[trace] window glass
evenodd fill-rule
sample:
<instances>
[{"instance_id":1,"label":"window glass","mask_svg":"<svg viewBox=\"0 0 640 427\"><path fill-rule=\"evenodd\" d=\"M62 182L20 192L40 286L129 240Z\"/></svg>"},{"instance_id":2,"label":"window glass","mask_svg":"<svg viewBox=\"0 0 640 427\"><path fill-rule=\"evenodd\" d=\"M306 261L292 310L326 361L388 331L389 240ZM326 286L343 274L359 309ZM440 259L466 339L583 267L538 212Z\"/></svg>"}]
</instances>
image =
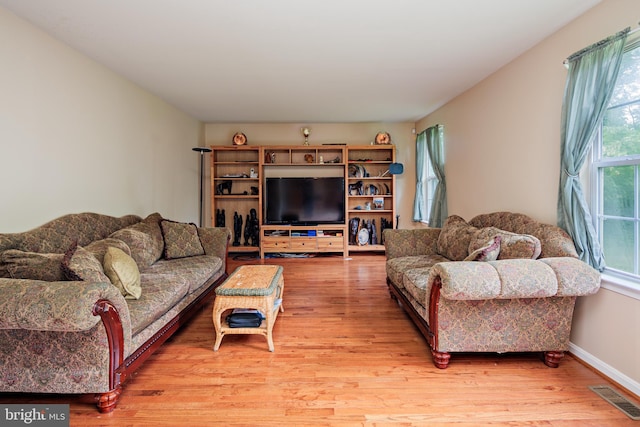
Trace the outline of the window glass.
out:
<instances>
[{"instance_id":1,"label":"window glass","mask_svg":"<svg viewBox=\"0 0 640 427\"><path fill-rule=\"evenodd\" d=\"M594 147L594 175L595 179L594 210L597 218L596 226L605 259L607 271L630 276L640 281L640 116L640 47L640 38L627 45L615 89L603 120L601 131Z\"/></svg>"}]
</instances>

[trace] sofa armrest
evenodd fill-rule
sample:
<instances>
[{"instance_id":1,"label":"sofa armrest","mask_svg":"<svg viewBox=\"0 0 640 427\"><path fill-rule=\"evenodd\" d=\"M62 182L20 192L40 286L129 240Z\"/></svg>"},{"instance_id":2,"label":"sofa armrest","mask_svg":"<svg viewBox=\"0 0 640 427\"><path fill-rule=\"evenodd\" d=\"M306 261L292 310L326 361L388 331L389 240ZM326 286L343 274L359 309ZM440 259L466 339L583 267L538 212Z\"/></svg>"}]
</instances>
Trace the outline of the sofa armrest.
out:
<instances>
[{"instance_id":1,"label":"sofa armrest","mask_svg":"<svg viewBox=\"0 0 640 427\"><path fill-rule=\"evenodd\" d=\"M116 287L109 283L74 281L50 282L19 279L0 279L0 329L20 329L44 331L58 331L69 332L90 330L100 321L100 317L93 314L95 304L101 300L108 300L116 308L122 324L125 342L130 341L131 331L129 312L126 301Z\"/></svg>"},{"instance_id":2,"label":"sofa armrest","mask_svg":"<svg viewBox=\"0 0 640 427\"><path fill-rule=\"evenodd\" d=\"M557 277L558 283L558 296L583 296L595 294L600 289L601 277L600 272L579 259L571 257L552 257L550 258L540 258L539 261L545 263L553 270Z\"/></svg>"},{"instance_id":3,"label":"sofa armrest","mask_svg":"<svg viewBox=\"0 0 640 427\"><path fill-rule=\"evenodd\" d=\"M212 228L198 227L198 234L206 255L212 255L220 257L224 262L226 258L229 242L231 238L231 229L224 227L214 227Z\"/></svg>"},{"instance_id":4,"label":"sofa armrest","mask_svg":"<svg viewBox=\"0 0 640 427\"><path fill-rule=\"evenodd\" d=\"M446 299L459 300L510 299L517 298L541 298L555 296L580 296L595 293L599 289L600 277L599 273L582 261L569 257L560 257L535 260L527 259L512 259L487 262L460 261L454 262L442 262L434 265L430 272L429 283L433 283L439 276L442 287L441 296Z\"/></svg>"},{"instance_id":5,"label":"sofa armrest","mask_svg":"<svg viewBox=\"0 0 640 427\"><path fill-rule=\"evenodd\" d=\"M421 229L387 229L383 230L383 237L387 259L391 259L404 256L428 255L432 255L436 254L437 242L440 232L440 228L423 228Z\"/></svg>"}]
</instances>

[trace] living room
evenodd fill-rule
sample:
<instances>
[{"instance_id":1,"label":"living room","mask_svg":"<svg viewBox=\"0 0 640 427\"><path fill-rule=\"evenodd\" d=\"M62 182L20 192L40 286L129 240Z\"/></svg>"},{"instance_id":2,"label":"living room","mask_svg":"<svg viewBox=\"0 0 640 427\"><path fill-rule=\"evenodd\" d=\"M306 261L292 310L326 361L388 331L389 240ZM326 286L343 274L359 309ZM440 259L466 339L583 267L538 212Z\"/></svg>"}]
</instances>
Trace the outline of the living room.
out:
<instances>
[{"instance_id":1,"label":"living room","mask_svg":"<svg viewBox=\"0 0 640 427\"><path fill-rule=\"evenodd\" d=\"M415 133L435 124L442 124L446 131L448 211L468 219L477 214L503 210L525 213L539 220L555 224L559 173L560 115L567 72L562 63L567 56L626 27L637 28L640 6L635 0L604 0L556 31L477 84L417 120L393 122L247 123L201 121L182 111L8 11L0 7L0 38L6 42L0 45L3 67L1 112L2 166L0 174L5 184L0 212L3 233L26 231L69 212L98 212L113 215L163 213L167 218L197 222L198 215L199 162L191 147L230 144L230 136L237 131L245 132L251 145L302 144L301 125L311 126L310 144L334 143L367 144L380 129L391 133L398 161L405 165L405 173L396 178L401 229L422 227L411 220L415 182L414 147ZM576 305L570 351L586 363L635 394L640 396L640 335L640 295L626 293L605 282L598 294L580 299Z\"/></svg>"}]
</instances>

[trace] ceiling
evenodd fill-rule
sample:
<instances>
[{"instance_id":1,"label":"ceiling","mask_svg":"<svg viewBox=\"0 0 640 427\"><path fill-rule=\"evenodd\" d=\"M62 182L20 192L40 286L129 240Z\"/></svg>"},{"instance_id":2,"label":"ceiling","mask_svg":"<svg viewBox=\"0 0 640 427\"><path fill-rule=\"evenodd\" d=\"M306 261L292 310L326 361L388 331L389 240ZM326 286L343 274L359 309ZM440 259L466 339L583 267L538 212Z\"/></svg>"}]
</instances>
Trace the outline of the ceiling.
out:
<instances>
[{"instance_id":1,"label":"ceiling","mask_svg":"<svg viewBox=\"0 0 640 427\"><path fill-rule=\"evenodd\" d=\"M593 0L259 0L0 0L0 5L203 122L385 122L414 121L426 115L483 79L599 2Z\"/></svg>"}]
</instances>

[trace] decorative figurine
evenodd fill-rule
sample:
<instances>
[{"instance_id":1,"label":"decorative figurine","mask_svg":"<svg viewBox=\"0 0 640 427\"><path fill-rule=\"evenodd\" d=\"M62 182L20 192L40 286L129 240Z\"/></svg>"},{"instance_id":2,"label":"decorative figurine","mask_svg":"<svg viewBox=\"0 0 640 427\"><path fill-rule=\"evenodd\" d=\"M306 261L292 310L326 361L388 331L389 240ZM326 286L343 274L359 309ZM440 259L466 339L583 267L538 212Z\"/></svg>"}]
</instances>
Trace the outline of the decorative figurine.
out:
<instances>
[{"instance_id":1,"label":"decorative figurine","mask_svg":"<svg viewBox=\"0 0 640 427\"><path fill-rule=\"evenodd\" d=\"M251 246L258 247L259 245L259 223L256 209L251 208L250 211L250 223L251 225L250 230L250 234Z\"/></svg>"},{"instance_id":2,"label":"decorative figurine","mask_svg":"<svg viewBox=\"0 0 640 427\"><path fill-rule=\"evenodd\" d=\"M378 243L377 230L376 231L375 219L373 219L371 220L370 231L370 240L372 245L377 245Z\"/></svg>"},{"instance_id":3,"label":"decorative figurine","mask_svg":"<svg viewBox=\"0 0 640 427\"><path fill-rule=\"evenodd\" d=\"M226 180L219 183L216 187L216 194L219 195L223 195L225 190L226 190L228 195L232 194L231 193L232 187L232 181L230 180Z\"/></svg>"},{"instance_id":4,"label":"decorative figurine","mask_svg":"<svg viewBox=\"0 0 640 427\"><path fill-rule=\"evenodd\" d=\"M251 215L247 214L246 219L244 233L244 246L249 246L249 242L251 235L251 229L252 225L251 224L250 216Z\"/></svg>"},{"instance_id":5,"label":"decorative figurine","mask_svg":"<svg viewBox=\"0 0 640 427\"><path fill-rule=\"evenodd\" d=\"M215 225L217 227L225 227L225 211L223 208L222 210L218 209L216 210Z\"/></svg>"},{"instance_id":6,"label":"decorative figurine","mask_svg":"<svg viewBox=\"0 0 640 427\"><path fill-rule=\"evenodd\" d=\"M301 131L305 139L304 144L308 146L309 144L308 140L310 133L310 129L307 127L303 128L302 127Z\"/></svg>"},{"instance_id":7,"label":"decorative figurine","mask_svg":"<svg viewBox=\"0 0 640 427\"><path fill-rule=\"evenodd\" d=\"M240 246L240 240L242 231L242 227L243 221L242 216L238 215L238 213L234 211L234 240L232 244L234 246Z\"/></svg>"},{"instance_id":8,"label":"decorative figurine","mask_svg":"<svg viewBox=\"0 0 640 427\"><path fill-rule=\"evenodd\" d=\"M350 229L349 236L349 244L352 245L357 245L357 237L360 219L357 217L353 217L349 222Z\"/></svg>"},{"instance_id":9,"label":"decorative figurine","mask_svg":"<svg viewBox=\"0 0 640 427\"><path fill-rule=\"evenodd\" d=\"M381 227L380 225L381 232L380 230L381 238L381 244L384 244L384 235L383 231L388 228L393 228L391 223L385 218L381 218Z\"/></svg>"}]
</instances>

